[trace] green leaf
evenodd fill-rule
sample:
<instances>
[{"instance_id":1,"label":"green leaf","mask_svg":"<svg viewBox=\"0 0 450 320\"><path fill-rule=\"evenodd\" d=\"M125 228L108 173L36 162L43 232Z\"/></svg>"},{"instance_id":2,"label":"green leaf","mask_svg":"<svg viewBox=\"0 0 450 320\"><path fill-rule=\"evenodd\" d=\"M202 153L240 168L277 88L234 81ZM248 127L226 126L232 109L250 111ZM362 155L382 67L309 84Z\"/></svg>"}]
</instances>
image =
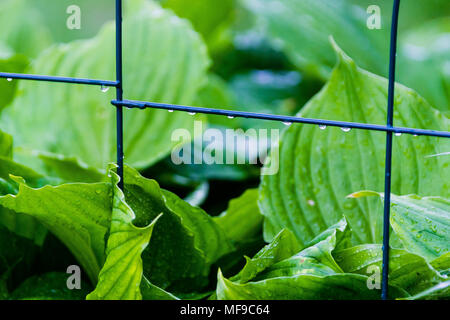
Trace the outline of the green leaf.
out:
<instances>
[{"instance_id":1,"label":"green leaf","mask_svg":"<svg viewBox=\"0 0 450 320\"><path fill-rule=\"evenodd\" d=\"M224 0L216 2L212 6L210 0L193 0L188 2L183 0L163 0L162 2L163 6L171 9L180 17L190 20L196 31L202 35L208 45L210 52L215 53L229 44L231 44L231 33L229 29L234 16L235 0Z\"/></svg>"},{"instance_id":2,"label":"green leaf","mask_svg":"<svg viewBox=\"0 0 450 320\"><path fill-rule=\"evenodd\" d=\"M51 175L59 178L66 182L82 182L87 183L104 182L106 174L104 171L89 166L75 157L65 157L63 156L42 152L37 154L37 157L43 162L46 167L46 171Z\"/></svg>"},{"instance_id":3,"label":"green leaf","mask_svg":"<svg viewBox=\"0 0 450 320\"><path fill-rule=\"evenodd\" d=\"M149 245L144 251L142 255L144 274L151 283L163 289L174 293L178 296L182 293L190 293L204 288L207 284L211 266L221 257L233 250L233 246L229 243L225 234L209 215L199 208L190 205L170 192L160 189L156 181L143 178L137 171L127 167L125 171L125 198L127 203L136 214L135 226L146 226L158 216L163 213L155 227Z\"/></svg>"},{"instance_id":4,"label":"green leaf","mask_svg":"<svg viewBox=\"0 0 450 320\"><path fill-rule=\"evenodd\" d=\"M445 276L449 276L450 274L450 252L448 252L442 255L438 258L430 262L431 265L443 275Z\"/></svg>"},{"instance_id":5,"label":"green leaf","mask_svg":"<svg viewBox=\"0 0 450 320\"><path fill-rule=\"evenodd\" d=\"M273 240L273 241L262 249L251 259L246 256L246 264L242 270L234 277L232 279L241 283L244 283L256 277L261 272L262 272L272 265L276 263L292 256L300 250L301 248L293 234L288 229L283 229Z\"/></svg>"},{"instance_id":6,"label":"green leaf","mask_svg":"<svg viewBox=\"0 0 450 320\"><path fill-rule=\"evenodd\" d=\"M415 195L398 196L391 194L391 225L394 231L406 249L411 252L422 256L429 262L450 251L450 202L447 198L435 197L422 197ZM353 193L351 196L356 198L369 195L375 195L383 198L384 194L380 194L369 191Z\"/></svg>"},{"instance_id":7,"label":"green leaf","mask_svg":"<svg viewBox=\"0 0 450 320\"><path fill-rule=\"evenodd\" d=\"M25 69L28 65L28 60L25 56L21 55L7 55L5 58L2 53L0 48L0 70L3 72L19 73L23 73ZM16 93L18 81L8 81L4 79L0 79L0 102L1 100L0 108L0 112L7 106L11 103Z\"/></svg>"},{"instance_id":8,"label":"green leaf","mask_svg":"<svg viewBox=\"0 0 450 320\"><path fill-rule=\"evenodd\" d=\"M142 227L137 227L132 223L136 217L132 209L126 204L124 195L117 185L119 177L113 173L114 194L111 224L106 250L107 257L99 276L99 281L95 291L88 295L87 299L94 300L102 299L115 300L138 300L142 299L140 288L143 275L143 271L141 255L147 246L159 216L146 226Z\"/></svg>"},{"instance_id":9,"label":"green leaf","mask_svg":"<svg viewBox=\"0 0 450 320\"><path fill-rule=\"evenodd\" d=\"M413 295L442 282L445 278L443 277L426 262L426 260L419 256L400 249L390 249L389 270L389 282L393 285L402 288ZM381 245L373 244L366 244L334 252L333 256L344 271L348 273L355 273L365 275L370 275L368 268L375 265L380 271L382 267L382 249Z\"/></svg>"},{"instance_id":10,"label":"green leaf","mask_svg":"<svg viewBox=\"0 0 450 320\"><path fill-rule=\"evenodd\" d=\"M443 282L431 288L417 294L411 297L408 297L404 299L406 300L437 300L435 299L449 300L450 298L450 279L449 281Z\"/></svg>"},{"instance_id":11,"label":"green leaf","mask_svg":"<svg viewBox=\"0 0 450 320\"><path fill-rule=\"evenodd\" d=\"M232 239L234 241L244 241L259 235L262 229L263 216L261 214L257 203L258 193L258 189L250 189L246 191L238 198L231 200L227 210L219 216L214 218L214 220L225 232L228 239Z\"/></svg>"},{"instance_id":12,"label":"green leaf","mask_svg":"<svg viewBox=\"0 0 450 320\"><path fill-rule=\"evenodd\" d=\"M367 287L367 277L355 274L336 274L324 276L310 275L309 274L290 277L284 277L274 278L242 284L236 283L226 279L219 272L218 279L217 296L219 300L339 300L375 300L380 298L380 292L376 290L369 290ZM393 297L402 297L407 296L405 292L395 287L391 287L389 293Z\"/></svg>"},{"instance_id":13,"label":"green leaf","mask_svg":"<svg viewBox=\"0 0 450 320\"><path fill-rule=\"evenodd\" d=\"M35 57L52 42L48 29L43 25L43 18L38 11L34 9L29 0L7 0L0 3L0 28L2 31L0 35L0 41L5 43L16 53L24 54L28 57Z\"/></svg>"},{"instance_id":14,"label":"green leaf","mask_svg":"<svg viewBox=\"0 0 450 320\"><path fill-rule=\"evenodd\" d=\"M328 44L328 38L331 34L342 46L346 50L359 61L363 67L377 73L385 73L387 58L383 50L384 39L375 31L369 30L365 25L365 21L356 16L350 5L344 0L329 1L323 0L249 0L241 2L257 17L262 20L262 24L273 41L283 49L294 64L305 71L323 79L327 79L335 62L335 58Z\"/></svg>"},{"instance_id":15,"label":"green leaf","mask_svg":"<svg viewBox=\"0 0 450 320\"><path fill-rule=\"evenodd\" d=\"M265 248L253 259L249 261L241 273L230 280L223 277L220 270L218 276L217 299L241 299L257 300L264 299L378 299L381 292L374 290L369 290L367 284L368 276L344 273L332 256L335 249L343 250L348 244L349 231L346 221L342 220L328 237L307 248L289 257L283 257L284 254L290 255L292 254L281 249L285 246L276 247L277 242L281 244L277 238L285 232L289 235L289 231L283 230L271 244ZM391 287L391 293L392 297L404 297L407 293L397 287ZM296 242L295 237L291 236L290 243ZM328 230L318 238L323 237L330 232Z\"/></svg>"},{"instance_id":16,"label":"green leaf","mask_svg":"<svg viewBox=\"0 0 450 320\"><path fill-rule=\"evenodd\" d=\"M5 158L12 158L13 150L12 152L13 146L13 141L12 136L0 130L0 157Z\"/></svg>"},{"instance_id":17,"label":"green leaf","mask_svg":"<svg viewBox=\"0 0 450 320\"><path fill-rule=\"evenodd\" d=\"M379 200L367 197L363 202L346 197L349 193L365 189L379 191L384 190L385 134L359 130L344 132L338 128L321 129L312 125L293 124L285 131L280 143L279 154L272 154L273 161L279 164L278 174L262 176L259 202L261 210L265 217L265 239L270 240L281 228L287 228L294 232L303 246L318 234L341 219L344 214L353 230L354 243L380 243L382 239L382 209ZM298 114L303 117L380 124L385 124L386 114L387 80L362 70L335 45L339 60L327 85ZM450 141L428 137L404 136L394 138L393 152L392 191L398 194L414 193L424 195L449 196L449 157L427 157L450 150ZM396 86L394 125L401 127L423 128L448 131L450 122L413 91L401 85Z\"/></svg>"},{"instance_id":18,"label":"green leaf","mask_svg":"<svg viewBox=\"0 0 450 320\"><path fill-rule=\"evenodd\" d=\"M3 112L0 125L14 136L16 146L59 154L69 158L76 157L89 166L101 169L116 158L115 149L115 108L109 103L115 96L114 89L106 93L95 87L22 82L19 89L24 93L16 98L12 105ZM206 70L209 65L206 49L199 36L192 30L187 22L160 8L156 3L148 1L127 2L127 14L124 20L124 91L127 99L183 104L192 104L198 90L206 80ZM138 168L144 168L166 156L178 142L171 139L173 130L185 128L193 132L193 122L195 118L182 112L171 113L161 110L148 109L125 111L124 139L126 162ZM40 56L33 64L32 73L88 78L115 79L114 62L114 24L108 23L95 38L52 47Z\"/></svg>"},{"instance_id":19,"label":"green leaf","mask_svg":"<svg viewBox=\"0 0 450 320\"><path fill-rule=\"evenodd\" d=\"M68 274L57 272L51 272L26 279L11 295L11 299L16 300L84 300L85 297L88 291L88 284L82 281L80 290L77 289L71 290L67 288L67 280L70 275Z\"/></svg>"},{"instance_id":20,"label":"green leaf","mask_svg":"<svg viewBox=\"0 0 450 320\"><path fill-rule=\"evenodd\" d=\"M0 157L0 195L10 194L15 195L18 193L19 185L22 179L29 185L35 188L39 188L51 182L47 178L24 166L19 164L8 158ZM37 245L42 245L43 242L47 233L46 228L33 217L14 211L0 205L0 224L4 226L18 235L33 240Z\"/></svg>"},{"instance_id":21,"label":"green leaf","mask_svg":"<svg viewBox=\"0 0 450 320\"><path fill-rule=\"evenodd\" d=\"M450 63L448 58L450 54L450 49L447 44L450 36L450 23L448 16L443 18L430 21L408 32L401 43L400 52L402 55L399 61L399 69L398 74L402 83L415 89L427 99L432 105L448 114L450 110Z\"/></svg>"},{"instance_id":22,"label":"green leaf","mask_svg":"<svg viewBox=\"0 0 450 320\"><path fill-rule=\"evenodd\" d=\"M6 195L0 197L0 205L12 211L32 217L38 221L59 238L71 251L86 271L92 282L96 282L98 273L104 261L105 239L110 226L111 216L111 194L110 185L106 183L86 184L67 184L55 187L47 186L37 189L31 188L21 182L18 195Z\"/></svg>"}]
</instances>

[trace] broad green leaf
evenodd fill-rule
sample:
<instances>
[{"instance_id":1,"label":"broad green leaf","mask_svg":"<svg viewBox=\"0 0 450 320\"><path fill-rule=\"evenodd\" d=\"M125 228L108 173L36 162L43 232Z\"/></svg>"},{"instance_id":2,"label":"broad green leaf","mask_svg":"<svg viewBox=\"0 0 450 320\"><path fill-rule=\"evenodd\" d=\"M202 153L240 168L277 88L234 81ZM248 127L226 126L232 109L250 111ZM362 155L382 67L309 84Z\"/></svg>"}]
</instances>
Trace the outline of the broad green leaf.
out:
<instances>
[{"instance_id":1,"label":"broad green leaf","mask_svg":"<svg viewBox=\"0 0 450 320\"><path fill-rule=\"evenodd\" d=\"M21 55L9 55L3 56L0 47L0 68L1 72L23 73L28 64L28 60L25 56ZM18 81L9 81L2 78L0 81L0 112L7 106L11 103L16 93L17 85Z\"/></svg>"},{"instance_id":2,"label":"broad green leaf","mask_svg":"<svg viewBox=\"0 0 450 320\"><path fill-rule=\"evenodd\" d=\"M231 200L227 210L219 216L213 219L225 232L227 237L235 241L244 241L256 236L261 233L262 227L263 217L259 210L257 202L258 194L258 189L250 189L246 191L238 198Z\"/></svg>"},{"instance_id":3,"label":"broad green leaf","mask_svg":"<svg viewBox=\"0 0 450 320\"><path fill-rule=\"evenodd\" d=\"M307 247L298 253L288 258L269 266L266 270L257 276L255 280L260 279L265 279L288 276L293 276L301 274L328 275L336 273L342 273L342 270L335 261L332 255L333 251L340 248L346 248L349 243L349 237L352 235L344 218L340 223L335 226L331 234L326 230L321 238L329 233L326 238L317 242L312 245Z\"/></svg>"},{"instance_id":4,"label":"broad green leaf","mask_svg":"<svg viewBox=\"0 0 450 320\"><path fill-rule=\"evenodd\" d=\"M17 146L59 154L69 158L76 157L89 166L101 169L116 158L115 109L109 102L115 98L115 90L110 90L106 93L95 87L22 82L20 86L21 95L3 113L0 126L13 135ZM124 20L124 82L124 92L127 99L183 104L191 104L198 90L204 83L209 62L205 47L200 38L190 27L187 22L160 8L156 3L148 1L127 2L127 14ZM108 23L95 38L64 44L55 45L37 58L31 69L32 73L104 79L115 79L115 69L114 24ZM144 168L166 156L178 142L171 141L172 131L183 127L193 132L193 122L195 118L182 112L169 113L161 110L125 110L124 138L126 162L138 168Z\"/></svg>"},{"instance_id":5,"label":"broad green leaf","mask_svg":"<svg viewBox=\"0 0 450 320\"><path fill-rule=\"evenodd\" d=\"M12 154L13 154L12 150L13 146L13 141L12 136L0 130L0 157L5 158L12 158Z\"/></svg>"},{"instance_id":6,"label":"broad green leaf","mask_svg":"<svg viewBox=\"0 0 450 320\"><path fill-rule=\"evenodd\" d=\"M406 300L438 300L440 299L445 300L449 300L450 298L450 279L449 281L443 282L431 288L417 294L411 297L408 297L404 299Z\"/></svg>"},{"instance_id":7,"label":"broad green leaf","mask_svg":"<svg viewBox=\"0 0 450 320\"><path fill-rule=\"evenodd\" d=\"M48 29L44 26L43 21L44 17L30 5L35 1L25 0L7 0L0 2L0 28L2 31L0 35L0 41L5 43L16 53L24 54L28 57L35 57L51 43L51 37Z\"/></svg>"},{"instance_id":8,"label":"broad green leaf","mask_svg":"<svg viewBox=\"0 0 450 320\"><path fill-rule=\"evenodd\" d=\"M218 277L217 296L218 300L356 300L375 300L380 298L380 292L377 290L369 290L367 286L367 277L355 274L334 274L325 276L309 275L309 274L286 277L273 278L259 281L242 284L231 281L225 278L219 273ZM392 297L402 297L407 296L406 292L395 287L390 287L389 294Z\"/></svg>"},{"instance_id":9,"label":"broad green leaf","mask_svg":"<svg viewBox=\"0 0 450 320\"><path fill-rule=\"evenodd\" d=\"M290 257L297 253L301 248L293 234L288 229L283 229L273 240L273 241L262 249L251 259L246 256L246 264L242 270L236 276L231 279L237 282L244 283L256 277L258 274L274 264Z\"/></svg>"},{"instance_id":10,"label":"broad green leaf","mask_svg":"<svg viewBox=\"0 0 450 320\"><path fill-rule=\"evenodd\" d=\"M287 229L282 230L274 239L271 243L266 246L251 259L246 258L247 262L245 266L238 275L231 279L243 283L256 278L264 278L280 276L280 274L273 276L268 275L285 272L292 273L286 276L302 273L311 273L315 267L321 272L322 266L325 268L332 268L331 273L334 273L333 269L342 272L335 262L331 255L333 250L337 247L345 249L348 245L350 233L347 223L344 219L333 227L323 233L313 242L306 248L302 249L294 235Z\"/></svg>"},{"instance_id":11,"label":"broad green leaf","mask_svg":"<svg viewBox=\"0 0 450 320\"><path fill-rule=\"evenodd\" d=\"M15 290L11 293L11 299L16 300L84 300L84 299L89 289L87 282L81 282L81 289L71 290L67 288L67 280L70 274L58 272L50 272L40 275L31 277L27 279Z\"/></svg>"},{"instance_id":12,"label":"broad green leaf","mask_svg":"<svg viewBox=\"0 0 450 320\"><path fill-rule=\"evenodd\" d=\"M223 277L220 270L218 276L217 299L248 299L252 300L265 299L378 299L381 292L374 290L369 290L367 284L368 277L366 276L348 273L344 273L333 257L333 253L335 249L341 250L347 248L349 231L346 221L342 220L336 227L331 235L311 246L287 258L276 258L277 251L273 252L272 244L263 249L255 258L249 261L241 273L230 280ZM402 290L392 286L392 297L403 297L408 294ZM324 235L329 234L328 229ZM251 272L245 273L246 269ZM292 241L296 241L293 236Z\"/></svg>"},{"instance_id":13,"label":"broad green leaf","mask_svg":"<svg viewBox=\"0 0 450 320\"><path fill-rule=\"evenodd\" d=\"M132 209L126 204L124 195L117 185L119 177L113 173L113 178L114 191L111 224L106 250L106 260L99 275L99 280L95 291L88 295L87 299L96 300L100 299L115 300L142 300L142 295L140 289L143 273L141 254L148 245L154 227L159 217L155 218L148 226L136 227L133 223L136 217Z\"/></svg>"},{"instance_id":14,"label":"broad green leaf","mask_svg":"<svg viewBox=\"0 0 450 320\"><path fill-rule=\"evenodd\" d=\"M196 31L201 34L208 46L211 53L216 53L231 43L231 33L229 29L233 20L235 5L235 0L227 0L217 1L212 4L210 0L194 0L190 1L180 0L163 0L162 2L163 6L171 9L180 17L190 20Z\"/></svg>"},{"instance_id":15,"label":"broad green leaf","mask_svg":"<svg viewBox=\"0 0 450 320\"><path fill-rule=\"evenodd\" d=\"M327 79L335 62L335 58L328 44L328 37L331 35L342 45L343 49L359 60L362 66L375 73L385 73L387 56L383 50L384 39L379 37L379 33L369 30L365 25L365 20L358 16L349 4L343 0L330 1L326 0L246 0L242 2L256 17L260 19L268 34L273 40L278 45L284 50L294 64L305 71L323 79Z\"/></svg>"},{"instance_id":16,"label":"broad green leaf","mask_svg":"<svg viewBox=\"0 0 450 320\"><path fill-rule=\"evenodd\" d=\"M435 270L421 257L403 250L397 249L390 249L389 272L389 280L390 284L401 288L413 295L440 283L445 279ZM355 273L365 275L372 275L368 268L374 266L381 272L382 264L382 249L381 245L373 244L366 244L334 252L333 256L341 268L348 273Z\"/></svg>"},{"instance_id":17,"label":"broad green leaf","mask_svg":"<svg viewBox=\"0 0 450 320\"><path fill-rule=\"evenodd\" d=\"M18 195L6 195L0 197L0 205L5 208L34 218L59 238L71 251L86 271L91 281L96 282L98 273L104 261L105 239L110 226L111 218L111 189L108 183L84 184L67 184L55 187L47 186L36 189L31 188L20 182Z\"/></svg>"},{"instance_id":18,"label":"broad green leaf","mask_svg":"<svg viewBox=\"0 0 450 320\"><path fill-rule=\"evenodd\" d=\"M430 262L431 265L442 274L445 276L449 276L450 274L450 252L448 252L442 255L438 258Z\"/></svg>"},{"instance_id":19,"label":"broad green leaf","mask_svg":"<svg viewBox=\"0 0 450 320\"><path fill-rule=\"evenodd\" d=\"M105 180L106 173L102 170L91 167L81 161L75 157L65 157L61 155L56 155L42 152L37 154L37 157L43 162L46 167L46 171L51 175L59 178L67 182L81 182L90 183L101 182Z\"/></svg>"},{"instance_id":20,"label":"broad green leaf","mask_svg":"<svg viewBox=\"0 0 450 320\"><path fill-rule=\"evenodd\" d=\"M127 167L125 171L125 200L136 215L135 226L146 226L158 216L163 214L155 226L148 246L144 251L142 255L144 275L151 283L174 294L198 292L208 284L208 278L212 264L220 258L234 249L222 230L209 215L199 208L190 205L172 193L161 189L156 181L143 178L137 171Z\"/></svg>"},{"instance_id":21,"label":"broad green leaf","mask_svg":"<svg viewBox=\"0 0 450 320\"><path fill-rule=\"evenodd\" d=\"M47 178L32 170L24 166L19 164L8 158L0 157L0 195L5 195L9 194L16 195L19 190L19 185L23 179L30 187L39 188L52 182ZM0 224L4 226L18 235L34 241L36 244L41 245L45 238L47 231L34 217L14 211L0 205Z\"/></svg>"},{"instance_id":22,"label":"broad green leaf","mask_svg":"<svg viewBox=\"0 0 450 320\"><path fill-rule=\"evenodd\" d=\"M405 248L409 251L423 257L429 262L450 251L450 202L447 198L435 197L422 197L415 195L398 196L391 194L391 226ZM351 196L357 198L362 196L373 195L383 198L385 194L380 194L369 191L356 192Z\"/></svg>"},{"instance_id":23,"label":"broad green leaf","mask_svg":"<svg viewBox=\"0 0 450 320\"><path fill-rule=\"evenodd\" d=\"M398 74L402 83L415 89L427 99L432 105L446 113L448 115L450 111L450 48L448 44L450 36L450 21L449 16L428 22L408 32L401 43L400 52L402 55L399 61L399 69Z\"/></svg>"},{"instance_id":24,"label":"broad green leaf","mask_svg":"<svg viewBox=\"0 0 450 320\"><path fill-rule=\"evenodd\" d=\"M384 133L355 130L344 132L338 128L321 129L312 125L293 124L285 131L280 143L279 154L272 158L280 164L278 174L263 176L260 188L260 208L265 217L265 239L270 240L281 228L287 228L294 232L303 246L321 232L338 221L344 215L352 228L355 244L382 242L382 208L378 199L366 198L363 202L345 197L353 192L365 189L380 191L384 190L385 137ZM338 57L338 62L327 84L298 114L303 117L381 124L385 124L386 114L387 80L362 70L335 45ZM421 195L449 196L449 185L450 169L448 157L427 157L450 150L450 141L428 137L403 136L394 138L393 152L392 191L397 194L415 193ZM396 86L394 124L401 127L424 128L449 131L449 121L412 90L400 85Z\"/></svg>"}]
</instances>

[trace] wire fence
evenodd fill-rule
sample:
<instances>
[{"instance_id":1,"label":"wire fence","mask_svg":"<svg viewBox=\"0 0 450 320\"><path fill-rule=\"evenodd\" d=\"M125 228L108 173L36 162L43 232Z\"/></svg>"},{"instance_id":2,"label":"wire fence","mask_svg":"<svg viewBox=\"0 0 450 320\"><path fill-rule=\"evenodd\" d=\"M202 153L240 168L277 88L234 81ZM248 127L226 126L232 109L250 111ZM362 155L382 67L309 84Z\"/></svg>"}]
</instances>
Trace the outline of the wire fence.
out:
<instances>
[{"instance_id":1,"label":"wire fence","mask_svg":"<svg viewBox=\"0 0 450 320\"><path fill-rule=\"evenodd\" d=\"M388 296L389 250L390 210L391 194L392 146L393 134L408 134L416 136L430 136L446 138L450 138L450 132L400 127L395 127L393 121L397 41L398 23L400 4L400 0L394 0L391 27L388 95L387 108L387 121L385 126L372 124L307 118L238 111L201 107L197 107L141 101L127 100L123 99L123 88L122 29L122 0L115 0L116 50L116 81L51 76L10 73L0 73L0 78L39 81L67 83L116 88L116 99L110 102L116 107L116 126L117 172L120 177L119 186L122 190L124 186L123 162L124 156L123 129L123 107L143 109L150 108L172 110L191 113L209 114L232 117L248 118L289 123L299 123L315 125L386 132L385 186L384 190L383 247L382 278L381 299L387 300Z\"/></svg>"}]
</instances>

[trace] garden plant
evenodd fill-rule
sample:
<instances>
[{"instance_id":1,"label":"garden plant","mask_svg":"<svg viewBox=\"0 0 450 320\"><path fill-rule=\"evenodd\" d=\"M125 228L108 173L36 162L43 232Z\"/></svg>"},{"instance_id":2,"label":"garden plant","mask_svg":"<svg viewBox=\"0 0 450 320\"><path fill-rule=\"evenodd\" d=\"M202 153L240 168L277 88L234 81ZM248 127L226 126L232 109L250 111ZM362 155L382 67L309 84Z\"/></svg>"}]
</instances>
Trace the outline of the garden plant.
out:
<instances>
[{"instance_id":1,"label":"garden plant","mask_svg":"<svg viewBox=\"0 0 450 320\"><path fill-rule=\"evenodd\" d=\"M393 0L123 0L123 72L117 73L117 27L113 0L0 0L0 73L42 75L75 79L106 79L95 83L54 83L0 77L0 300L32 299L39 300L273 300L381 299L385 203L390 209L388 298L393 299L450 299L450 138L450 3L446 0L402 0L398 29L396 88L389 89L389 48ZM388 133L382 130L361 130L354 126L296 123L295 118L327 120L353 124L385 126L391 92L395 128L410 128ZM392 136L391 196L385 196L386 135ZM123 164L117 160L117 119L123 124ZM265 121L238 113L279 115L294 121ZM153 106L132 101L153 101ZM129 103L121 103L123 93Z\"/></svg>"}]
</instances>

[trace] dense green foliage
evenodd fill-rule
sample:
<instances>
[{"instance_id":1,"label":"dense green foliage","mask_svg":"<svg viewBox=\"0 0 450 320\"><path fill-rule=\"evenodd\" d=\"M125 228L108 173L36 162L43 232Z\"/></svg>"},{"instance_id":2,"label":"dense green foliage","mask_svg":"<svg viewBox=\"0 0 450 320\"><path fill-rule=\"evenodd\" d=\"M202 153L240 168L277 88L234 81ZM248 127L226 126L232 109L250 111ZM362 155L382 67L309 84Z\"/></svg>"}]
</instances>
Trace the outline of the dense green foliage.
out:
<instances>
[{"instance_id":1,"label":"dense green foliage","mask_svg":"<svg viewBox=\"0 0 450 320\"><path fill-rule=\"evenodd\" d=\"M93 87L9 80L0 80L0 299L169 299L379 299L380 280L385 149L385 133L294 124L283 124L245 119L233 119L154 110L125 110L125 187L119 189L115 161L115 109L110 104L116 93ZM386 123L388 43L391 0L380 1L382 27L379 31L366 28L366 9L373 1L339 0L225 0L211 6L211 0L124 0L124 90L126 99L142 100L376 124ZM404 135L394 137L391 215L390 297L396 299L450 299L450 244L450 140ZM49 7L49 0L0 0L0 71L105 79L115 79L113 10L110 1L63 0ZM398 83L396 87L394 122L396 126L449 131L450 85L449 65L450 7L447 0L428 1L404 0L400 22ZM174 164L170 153L180 143L172 140L174 130L183 129L193 138L184 145L201 146L194 122L223 133L229 129L281 129L280 143L272 146L265 167L260 164ZM75 2L86 16L81 30L67 30L65 8ZM67 289L67 267L73 265L81 266L81 289ZM252 157L243 150L225 150L227 157ZM279 169L272 175L260 174L271 164Z\"/></svg>"}]
</instances>

